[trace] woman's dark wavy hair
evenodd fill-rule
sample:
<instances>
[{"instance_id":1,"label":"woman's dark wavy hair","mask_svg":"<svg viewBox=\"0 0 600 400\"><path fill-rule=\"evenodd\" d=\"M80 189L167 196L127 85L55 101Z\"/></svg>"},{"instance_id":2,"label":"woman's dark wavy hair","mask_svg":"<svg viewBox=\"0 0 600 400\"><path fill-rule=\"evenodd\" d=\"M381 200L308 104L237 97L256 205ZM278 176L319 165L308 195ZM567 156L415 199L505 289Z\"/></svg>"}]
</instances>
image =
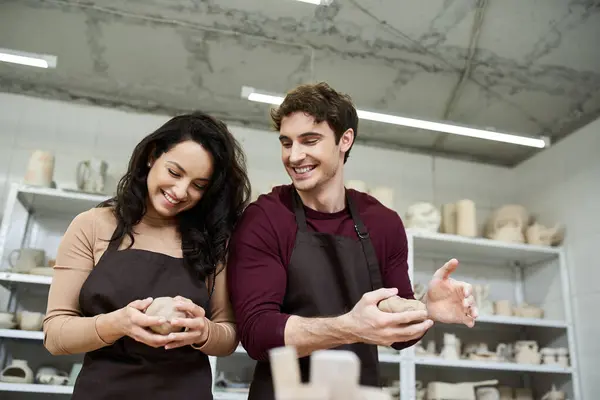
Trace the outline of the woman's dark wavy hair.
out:
<instances>
[{"instance_id":1,"label":"woman's dark wavy hair","mask_svg":"<svg viewBox=\"0 0 600 400\"><path fill-rule=\"evenodd\" d=\"M176 145L184 141L193 140L205 148L213 156L213 174L201 199L194 208L179 213L177 217L182 241L183 256L185 264L193 269L202 280L216 272L217 265L224 263L227 255L229 239L236 224L249 201L251 190L250 182L246 170L246 162L245 155L240 145L228 129L226 124L200 111L188 114L176 116L145 138L135 147L126 172L119 182L115 196L101 204L100 207L112 207L118 222L117 227L111 240L121 240L125 235L129 236L133 245L133 227L140 222L147 210L147 179L150 168L148 164L150 160L155 160Z\"/></svg>"}]
</instances>

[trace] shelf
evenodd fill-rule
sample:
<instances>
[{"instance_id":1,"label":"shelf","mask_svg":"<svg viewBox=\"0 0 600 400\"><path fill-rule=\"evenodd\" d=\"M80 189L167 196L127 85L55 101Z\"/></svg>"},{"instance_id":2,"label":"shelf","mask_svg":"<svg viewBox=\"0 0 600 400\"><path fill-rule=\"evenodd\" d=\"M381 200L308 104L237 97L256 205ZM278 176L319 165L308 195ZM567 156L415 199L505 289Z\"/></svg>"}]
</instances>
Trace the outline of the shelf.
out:
<instances>
[{"instance_id":1,"label":"shelf","mask_svg":"<svg viewBox=\"0 0 600 400\"><path fill-rule=\"evenodd\" d=\"M44 340L44 333L41 331L29 331L14 329L0 329L0 337L9 338L21 339L40 340Z\"/></svg>"},{"instance_id":2,"label":"shelf","mask_svg":"<svg viewBox=\"0 0 600 400\"><path fill-rule=\"evenodd\" d=\"M549 373L566 374L572 373L572 369L553 365L544 365L508 363L504 362L482 361L460 360L446 360L436 357L416 357L415 361L417 365L430 366L435 366L453 368L478 369L525 372Z\"/></svg>"},{"instance_id":3,"label":"shelf","mask_svg":"<svg viewBox=\"0 0 600 400\"><path fill-rule=\"evenodd\" d=\"M378 358L380 363L389 363L396 364L400 363L401 357L399 353L378 352Z\"/></svg>"},{"instance_id":4,"label":"shelf","mask_svg":"<svg viewBox=\"0 0 600 400\"><path fill-rule=\"evenodd\" d=\"M52 281L52 276L35 275L15 273L3 271L0 274L0 281L18 282L27 283L50 285Z\"/></svg>"},{"instance_id":5,"label":"shelf","mask_svg":"<svg viewBox=\"0 0 600 400\"><path fill-rule=\"evenodd\" d=\"M41 384L30 384L8 383L0 382L0 391L22 392L39 393L66 394L72 394L73 390L72 386L45 385Z\"/></svg>"},{"instance_id":6,"label":"shelf","mask_svg":"<svg viewBox=\"0 0 600 400\"><path fill-rule=\"evenodd\" d=\"M75 215L94 207L103 201L107 200L109 197L105 195L100 195L57 189L22 185L18 187L18 199L26 208L36 214L52 215L61 214Z\"/></svg>"},{"instance_id":7,"label":"shelf","mask_svg":"<svg viewBox=\"0 0 600 400\"><path fill-rule=\"evenodd\" d=\"M420 255L437 256L448 259L455 258L459 260L479 261L489 264L501 264L510 265L514 262L518 262L524 265L529 265L547 261L557 258L562 251L561 247L553 247L503 242L484 238L472 238L440 233L427 233L419 232L408 229L407 233L412 236L415 254Z\"/></svg>"},{"instance_id":8,"label":"shelf","mask_svg":"<svg viewBox=\"0 0 600 400\"><path fill-rule=\"evenodd\" d=\"M234 392L228 392L220 390L216 390L213 392L213 396L214 400L246 400L248 397L248 393Z\"/></svg>"},{"instance_id":9,"label":"shelf","mask_svg":"<svg viewBox=\"0 0 600 400\"><path fill-rule=\"evenodd\" d=\"M568 328L568 323L564 321L556 320L551 320L531 318L516 317L510 316L487 315L485 316L479 316L476 321L476 324L484 323L489 324L504 324L509 325L532 326L552 328Z\"/></svg>"}]
</instances>

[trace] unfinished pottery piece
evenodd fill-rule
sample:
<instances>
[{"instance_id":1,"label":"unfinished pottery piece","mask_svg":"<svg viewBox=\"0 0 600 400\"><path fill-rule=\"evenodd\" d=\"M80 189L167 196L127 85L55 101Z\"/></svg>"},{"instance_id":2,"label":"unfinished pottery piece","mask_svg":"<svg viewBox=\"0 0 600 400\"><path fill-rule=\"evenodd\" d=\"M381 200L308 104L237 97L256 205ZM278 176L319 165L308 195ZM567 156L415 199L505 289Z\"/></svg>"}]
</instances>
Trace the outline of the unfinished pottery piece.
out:
<instances>
[{"instance_id":1,"label":"unfinished pottery piece","mask_svg":"<svg viewBox=\"0 0 600 400\"><path fill-rule=\"evenodd\" d=\"M38 312L25 311L17 312L17 319L19 326L20 330L33 331L38 331L42 330L43 322L45 314Z\"/></svg>"},{"instance_id":2,"label":"unfinished pottery piece","mask_svg":"<svg viewBox=\"0 0 600 400\"><path fill-rule=\"evenodd\" d=\"M478 387L475 389L476 393L476 399L479 400L500 400L500 392L498 388L497 387L489 386L481 386L483 387Z\"/></svg>"},{"instance_id":3,"label":"unfinished pottery piece","mask_svg":"<svg viewBox=\"0 0 600 400\"><path fill-rule=\"evenodd\" d=\"M474 288L474 296L477 307L480 315L490 315L494 314L494 309L493 302L488 299L489 295L490 288L489 284L475 284L473 288Z\"/></svg>"},{"instance_id":4,"label":"unfinished pottery piece","mask_svg":"<svg viewBox=\"0 0 600 400\"><path fill-rule=\"evenodd\" d=\"M0 329L10 329L14 328L17 324L17 321L15 320L15 316L13 313L7 312L0 312Z\"/></svg>"},{"instance_id":5,"label":"unfinished pottery piece","mask_svg":"<svg viewBox=\"0 0 600 400\"><path fill-rule=\"evenodd\" d=\"M464 353L465 357L471 360L484 361L493 361L497 360L496 353L492 352L488 349L488 345L485 343L475 343L465 346Z\"/></svg>"},{"instance_id":6,"label":"unfinished pottery piece","mask_svg":"<svg viewBox=\"0 0 600 400\"><path fill-rule=\"evenodd\" d=\"M513 313L515 316L527 318L538 318L536 319L542 318L544 313L542 308L533 306L526 303L522 303L521 305L514 308Z\"/></svg>"},{"instance_id":7,"label":"unfinished pottery piece","mask_svg":"<svg viewBox=\"0 0 600 400\"><path fill-rule=\"evenodd\" d=\"M419 202L410 206L407 211L405 217L405 227L418 231L433 233L438 231L441 223L441 213L433 204L425 202Z\"/></svg>"},{"instance_id":8,"label":"unfinished pottery piece","mask_svg":"<svg viewBox=\"0 0 600 400\"><path fill-rule=\"evenodd\" d=\"M405 299L401 297L397 296L393 296L383 300L378 304L378 308L382 311L390 313L399 313L409 311L427 310L425 304L420 301L411 299Z\"/></svg>"},{"instance_id":9,"label":"unfinished pottery piece","mask_svg":"<svg viewBox=\"0 0 600 400\"><path fill-rule=\"evenodd\" d=\"M494 303L494 312L496 315L503 316L512 316L513 314L513 308L510 300L499 300Z\"/></svg>"},{"instance_id":10,"label":"unfinished pottery piece","mask_svg":"<svg viewBox=\"0 0 600 400\"><path fill-rule=\"evenodd\" d=\"M33 372L29 366L26 360L19 359L15 359L12 363L2 370L0 377L0 381L8 383L21 383L30 384L34 382L34 377Z\"/></svg>"},{"instance_id":11,"label":"unfinished pottery piece","mask_svg":"<svg viewBox=\"0 0 600 400\"><path fill-rule=\"evenodd\" d=\"M533 341L517 341L515 344L515 362L521 364L541 364L541 355L538 350L538 346L537 342Z\"/></svg>"},{"instance_id":12,"label":"unfinished pottery piece","mask_svg":"<svg viewBox=\"0 0 600 400\"><path fill-rule=\"evenodd\" d=\"M466 199L456 202L456 234L461 236L470 237L477 237L476 209L475 204L473 201Z\"/></svg>"},{"instance_id":13,"label":"unfinished pottery piece","mask_svg":"<svg viewBox=\"0 0 600 400\"><path fill-rule=\"evenodd\" d=\"M447 204L443 204L441 208L441 213L442 219L441 217L440 233L455 234L457 230L456 225L457 220L456 209L456 205L453 203L449 203Z\"/></svg>"},{"instance_id":14,"label":"unfinished pottery piece","mask_svg":"<svg viewBox=\"0 0 600 400\"><path fill-rule=\"evenodd\" d=\"M565 228L559 224L557 224L553 227L547 227L542 225L538 223L534 223L527 228L525 234L526 239L529 244L549 246L557 246L561 244L564 238Z\"/></svg>"},{"instance_id":15,"label":"unfinished pottery piece","mask_svg":"<svg viewBox=\"0 0 600 400\"><path fill-rule=\"evenodd\" d=\"M37 370L35 377L35 382L40 384L51 385L66 385L69 380L69 375L67 372L61 371L56 368L52 367L42 367Z\"/></svg>"},{"instance_id":16,"label":"unfinished pottery piece","mask_svg":"<svg viewBox=\"0 0 600 400\"><path fill-rule=\"evenodd\" d=\"M496 348L496 359L501 362L512 362L513 360L513 344L499 343Z\"/></svg>"},{"instance_id":17,"label":"unfinished pottery piece","mask_svg":"<svg viewBox=\"0 0 600 400\"><path fill-rule=\"evenodd\" d=\"M564 392L560 391L557 390L554 384L553 383L551 390L546 393L542 396L542 400L565 400L566 396Z\"/></svg>"},{"instance_id":18,"label":"unfinished pottery piece","mask_svg":"<svg viewBox=\"0 0 600 400\"><path fill-rule=\"evenodd\" d=\"M438 382L430 382L427 386L427 400L444 400L448 399L465 400L477 400L476 393L476 389L480 387L486 387L498 385L498 380L489 380L487 381L454 383Z\"/></svg>"},{"instance_id":19,"label":"unfinished pottery piece","mask_svg":"<svg viewBox=\"0 0 600 400\"><path fill-rule=\"evenodd\" d=\"M443 333L443 345L442 349L440 353L440 357L449 360L456 360L460 359L460 354L461 344L459 340L456 335L449 333Z\"/></svg>"},{"instance_id":20,"label":"unfinished pottery piece","mask_svg":"<svg viewBox=\"0 0 600 400\"><path fill-rule=\"evenodd\" d=\"M186 313L179 311L175 308L175 300L171 297L159 297L154 299L151 305L146 310L145 314L152 316L162 316L168 321L163 324L156 326L151 326L150 329L156 333L164 335L167 335L172 332L177 332L183 329L180 327L175 327L171 325L170 321L176 318L186 318Z\"/></svg>"},{"instance_id":21,"label":"unfinished pottery piece","mask_svg":"<svg viewBox=\"0 0 600 400\"><path fill-rule=\"evenodd\" d=\"M501 241L523 243L525 239L524 233L526 228L529 224L530 216L527 210L522 205L510 204L501 207L495 210L487 221L484 230L484 236L488 238Z\"/></svg>"}]
</instances>

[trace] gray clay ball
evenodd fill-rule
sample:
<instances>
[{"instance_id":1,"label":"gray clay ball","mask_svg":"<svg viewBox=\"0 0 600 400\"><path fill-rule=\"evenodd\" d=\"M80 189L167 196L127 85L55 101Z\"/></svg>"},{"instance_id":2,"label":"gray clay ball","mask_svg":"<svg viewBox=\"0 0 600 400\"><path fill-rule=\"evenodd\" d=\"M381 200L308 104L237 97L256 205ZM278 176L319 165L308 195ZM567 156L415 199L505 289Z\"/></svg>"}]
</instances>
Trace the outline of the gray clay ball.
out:
<instances>
[{"instance_id":1,"label":"gray clay ball","mask_svg":"<svg viewBox=\"0 0 600 400\"><path fill-rule=\"evenodd\" d=\"M186 316L184 312L180 311L175 308L175 300L171 297L160 297L155 299L146 310L145 314L151 316L162 316L168 321L160 325L152 326L149 328L156 333L164 335L168 335L169 333L181 331L183 328L170 325L170 320L177 318L185 318Z\"/></svg>"}]
</instances>

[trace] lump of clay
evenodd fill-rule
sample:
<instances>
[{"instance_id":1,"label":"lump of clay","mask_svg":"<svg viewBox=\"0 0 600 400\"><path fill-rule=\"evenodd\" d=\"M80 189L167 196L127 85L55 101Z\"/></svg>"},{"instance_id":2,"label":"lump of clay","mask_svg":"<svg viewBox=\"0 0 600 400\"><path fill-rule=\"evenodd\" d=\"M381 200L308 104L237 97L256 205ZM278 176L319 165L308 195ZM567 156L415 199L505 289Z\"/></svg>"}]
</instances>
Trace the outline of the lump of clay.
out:
<instances>
[{"instance_id":1,"label":"lump of clay","mask_svg":"<svg viewBox=\"0 0 600 400\"><path fill-rule=\"evenodd\" d=\"M411 299L405 299L401 297L397 296L393 296L383 300L378 304L378 308L382 311L390 313L399 313L407 311L415 311L422 310L426 311L426 305L420 301Z\"/></svg>"},{"instance_id":2,"label":"lump of clay","mask_svg":"<svg viewBox=\"0 0 600 400\"><path fill-rule=\"evenodd\" d=\"M176 303L174 299L170 297L160 297L155 299L146 310L145 314L151 316L157 316L166 318L166 322L160 325L151 326L150 329L158 334L167 335L172 332L182 331L182 327L176 327L171 325L170 321L176 318L185 318L186 314L183 312L176 309L175 305Z\"/></svg>"}]
</instances>

